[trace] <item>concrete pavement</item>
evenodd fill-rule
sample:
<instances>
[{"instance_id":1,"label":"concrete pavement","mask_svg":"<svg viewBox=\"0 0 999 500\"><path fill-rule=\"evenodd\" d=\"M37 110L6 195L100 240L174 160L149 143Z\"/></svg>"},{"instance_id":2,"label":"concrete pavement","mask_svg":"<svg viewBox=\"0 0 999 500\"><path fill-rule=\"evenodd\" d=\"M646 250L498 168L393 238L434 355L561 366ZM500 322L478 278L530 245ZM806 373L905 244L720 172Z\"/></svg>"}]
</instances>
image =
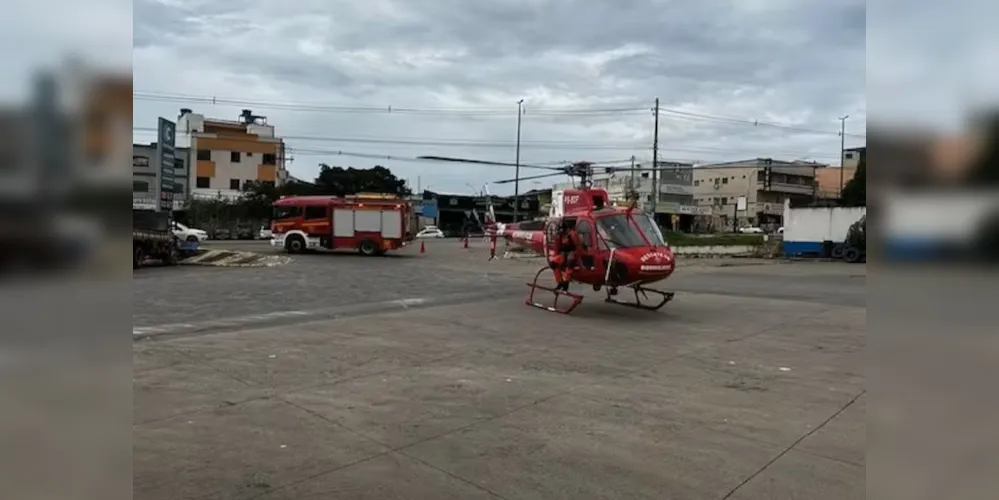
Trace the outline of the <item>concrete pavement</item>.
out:
<instances>
[{"instance_id":1,"label":"concrete pavement","mask_svg":"<svg viewBox=\"0 0 999 500\"><path fill-rule=\"evenodd\" d=\"M352 256L309 255L277 269L162 269L134 278L146 304L180 305L202 302L185 322L209 324L211 304L233 317L248 309L260 316L291 304L305 312L355 308L351 314L264 320L151 337L134 342L134 492L141 498L385 499L773 498L848 499L865 497L866 397L863 371L866 340L865 274L862 266L806 264L693 268L676 283L684 292L658 314L619 308L588 298L570 318L522 306L524 271L536 266L507 261L483 271L479 255L434 243L426 255L374 261ZM367 311L362 304L420 294L440 301ZM178 323L135 308L136 325ZM207 283L208 292L189 287L195 297L174 297L185 283ZM432 278L440 277L451 296L433 290ZM497 289L494 300L478 294L479 289Z\"/></svg>"}]
</instances>

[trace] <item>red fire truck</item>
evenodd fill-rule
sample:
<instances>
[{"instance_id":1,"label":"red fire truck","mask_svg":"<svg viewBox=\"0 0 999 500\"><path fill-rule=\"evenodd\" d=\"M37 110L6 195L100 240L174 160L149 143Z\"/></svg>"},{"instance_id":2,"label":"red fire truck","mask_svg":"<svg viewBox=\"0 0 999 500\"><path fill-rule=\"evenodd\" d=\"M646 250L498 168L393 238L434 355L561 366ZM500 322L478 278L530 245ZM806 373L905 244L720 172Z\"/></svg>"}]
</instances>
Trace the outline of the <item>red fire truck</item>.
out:
<instances>
[{"instance_id":1,"label":"red fire truck","mask_svg":"<svg viewBox=\"0 0 999 500\"><path fill-rule=\"evenodd\" d=\"M370 194L360 194L347 197L315 196L303 196L283 197L274 203L271 229L273 234L272 245L282 247L291 253L320 249L355 249L365 256L380 255L388 251L401 248L414 238L410 227L413 212L411 203L390 195Z\"/></svg>"}]
</instances>

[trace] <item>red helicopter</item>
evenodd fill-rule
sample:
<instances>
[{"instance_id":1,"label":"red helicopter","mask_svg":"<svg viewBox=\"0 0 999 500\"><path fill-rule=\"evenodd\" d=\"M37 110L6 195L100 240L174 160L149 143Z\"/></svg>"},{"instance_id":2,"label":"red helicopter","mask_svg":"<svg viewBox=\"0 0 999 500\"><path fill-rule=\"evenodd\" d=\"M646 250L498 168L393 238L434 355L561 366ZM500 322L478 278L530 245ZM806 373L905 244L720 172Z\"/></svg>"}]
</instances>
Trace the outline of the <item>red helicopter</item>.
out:
<instances>
[{"instance_id":1,"label":"red helicopter","mask_svg":"<svg viewBox=\"0 0 999 500\"><path fill-rule=\"evenodd\" d=\"M571 282L592 287L594 291L606 290L606 302L653 311L661 308L674 297L674 293L647 288L649 284L667 279L674 271L676 258L651 215L636 210L637 198L633 192L628 207L612 206L605 190L592 187L593 163L579 162L565 167L532 167L553 169L558 173L519 178L524 180L563 175L579 178L578 188L554 193L550 215L546 220L507 224L498 223L490 207L487 229L494 249L496 237L502 237L545 256L548 264L537 272L532 282L527 283L530 290L525 301L527 305L554 312L569 314L583 301L582 295L538 283L544 274L550 274L555 284L556 257L561 254L557 246L563 231L574 229L579 237L580 243L572 263ZM540 303L534 296L538 290L554 294L554 302L551 306ZM435 157L422 157L427 159L484 164L509 165L505 163ZM622 287L632 290L635 296L634 302L616 299ZM569 298L570 305L560 308L558 300L562 297ZM607 167L606 171L631 170L625 167ZM508 183L516 180L504 180L496 183ZM650 294L658 299L649 299Z\"/></svg>"}]
</instances>

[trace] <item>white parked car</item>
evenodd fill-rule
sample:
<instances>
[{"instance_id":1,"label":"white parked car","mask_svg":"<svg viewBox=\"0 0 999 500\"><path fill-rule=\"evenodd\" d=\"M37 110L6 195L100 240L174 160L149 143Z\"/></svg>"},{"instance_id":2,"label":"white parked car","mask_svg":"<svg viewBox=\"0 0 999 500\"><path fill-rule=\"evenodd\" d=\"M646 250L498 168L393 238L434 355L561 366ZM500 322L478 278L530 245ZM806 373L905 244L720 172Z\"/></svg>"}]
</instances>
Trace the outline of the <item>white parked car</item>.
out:
<instances>
[{"instance_id":1,"label":"white parked car","mask_svg":"<svg viewBox=\"0 0 999 500\"><path fill-rule=\"evenodd\" d=\"M206 241L208 238L208 234L204 230L191 228L177 222L173 222L173 234L179 239L185 241L196 241L200 243Z\"/></svg>"},{"instance_id":2,"label":"white parked car","mask_svg":"<svg viewBox=\"0 0 999 500\"><path fill-rule=\"evenodd\" d=\"M758 227L752 227L746 226L748 227L743 227L739 229L739 232L745 234L761 234L765 232L760 228Z\"/></svg>"},{"instance_id":3,"label":"white parked car","mask_svg":"<svg viewBox=\"0 0 999 500\"><path fill-rule=\"evenodd\" d=\"M444 238L445 236L443 232L438 227L434 226L427 226L418 232L415 236L417 238Z\"/></svg>"}]
</instances>

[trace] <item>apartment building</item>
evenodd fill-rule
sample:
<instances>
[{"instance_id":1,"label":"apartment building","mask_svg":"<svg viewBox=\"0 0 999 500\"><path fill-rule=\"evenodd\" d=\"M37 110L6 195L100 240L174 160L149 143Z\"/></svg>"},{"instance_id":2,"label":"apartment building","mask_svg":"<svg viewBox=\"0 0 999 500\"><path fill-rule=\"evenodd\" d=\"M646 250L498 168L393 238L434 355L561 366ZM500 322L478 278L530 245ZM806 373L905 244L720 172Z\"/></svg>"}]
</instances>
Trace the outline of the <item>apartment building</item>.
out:
<instances>
[{"instance_id":1,"label":"apartment building","mask_svg":"<svg viewBox=\"0 0 999 500\"><path fill-rule=\"evenodd\" d=\"M768 159L753 159L700 166L694 169L694 198L697 206L707 208L710 216L701 223L709 230L732 230L734 219L738 226L778 227L782 222L784 201L789 199L796 203L812 200L816 194L816 170L826 166L816 163L790 162Z\"/></svg>"},{"instance_id":2,"label":"apartment building","mask_svg":"<svg viewBox=\"0 0 999 500\"><path fill-rule=\"evenodd\" d=\"M818 191L818 198L823 199L838 199L841 191L841 181L843 188L853 178L857 170L857 166L847 166L842 168L832 167L820 168L816 169L816 180Z\"/></svg>"},{"instance_id":3,"label":"apartment building","mask_svg":"<svg viewBox=\"0 0 999 500\"><path fill-rule=\"evenodd\" d=\"M132 144L132 176L133 206L139 206L151 209L156 208L159 195L157 180L157 171L159 167L157 160L157 142L147 144ZM173 189L174 210L181 210L190 192L191 166L191 153L189 148L175 148L175 158L174 163L175 181Z\"/></svg>"},{"instance_id":4,"label":"apartment building","mask_svg":"<svg viewBox=\"0 0 999 500\"><path fill-rule=\"evenodd\" d=\"M189 191L191 196L219 196L227 198L237 197L248 182L259 181L281 185L287 181L288 176L285 164L285 145L283 140L275 135L274 127L267 123L266 117L253 114L251 110L243 110L237 120L209 119L186 108L181 110L177 123L177 147L190 149L192 166L189 170Z\"/></svg>"},{"instance_id":5,"label":"apartment building","mask_svg":"<svg viewBox=\"0 0 999 500\"><path fill-rule=\"evenodd\" d=\"M843 150L843 166L847 168L856 168L860 162L861 158L866 158L866 146L863 147L849 148Z\"/></svg>"}]
</instances>

